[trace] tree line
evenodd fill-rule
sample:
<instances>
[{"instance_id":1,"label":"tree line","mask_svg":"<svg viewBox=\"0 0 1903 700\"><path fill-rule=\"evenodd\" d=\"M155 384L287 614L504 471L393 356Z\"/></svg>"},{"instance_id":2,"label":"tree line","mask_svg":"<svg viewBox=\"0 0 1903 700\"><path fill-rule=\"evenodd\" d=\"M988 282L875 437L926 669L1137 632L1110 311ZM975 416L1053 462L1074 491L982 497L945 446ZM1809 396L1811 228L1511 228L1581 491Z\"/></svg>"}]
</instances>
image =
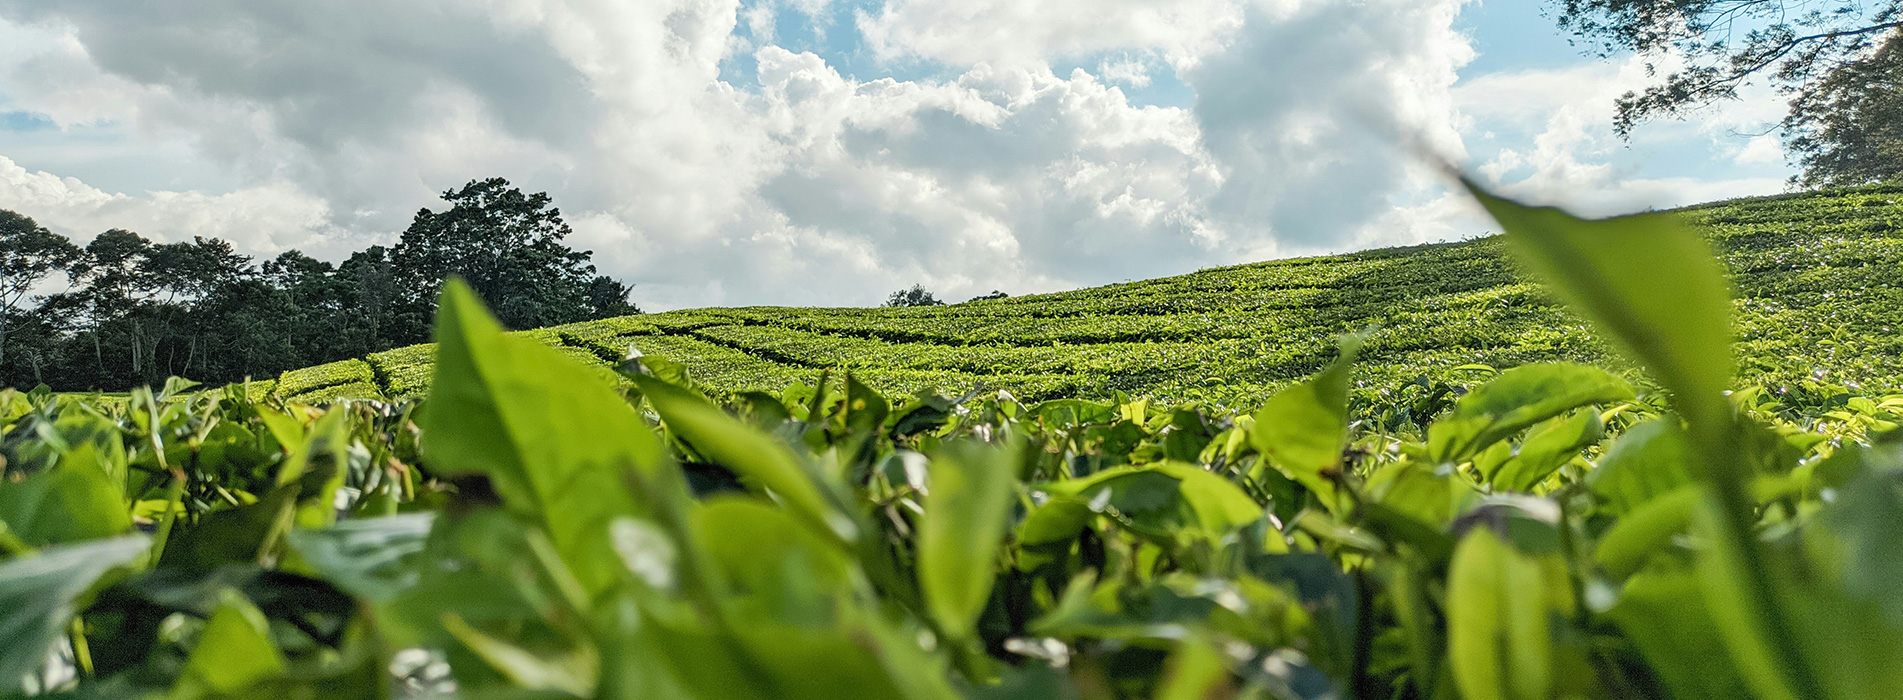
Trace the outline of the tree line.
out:
<instances>
[{"instance_id":1,"label":"tree line","mask_svg":"<svg viewBox=\"0 0 1903 700\"><path fill-rule=\"evenodd\" d=\"M335 265L292 249L262 262L236 252L229 241L203 237L163 244L122 228L103 232L81 247L23 215L0 209L0 383L17 387L45 384L62 391L120 390L178 375L209 383L273 377L282 371L427 341L439 286L452 274L466 279L510 327L527 328L640 313L628 300L630 286L595 271L591 251L572 250L563 241L572 232L546 193L525 194L501 178L490 178L442 194L449 206L439 212L421 208L395 245L367 247Z\"/></svg>"}]
</instances>

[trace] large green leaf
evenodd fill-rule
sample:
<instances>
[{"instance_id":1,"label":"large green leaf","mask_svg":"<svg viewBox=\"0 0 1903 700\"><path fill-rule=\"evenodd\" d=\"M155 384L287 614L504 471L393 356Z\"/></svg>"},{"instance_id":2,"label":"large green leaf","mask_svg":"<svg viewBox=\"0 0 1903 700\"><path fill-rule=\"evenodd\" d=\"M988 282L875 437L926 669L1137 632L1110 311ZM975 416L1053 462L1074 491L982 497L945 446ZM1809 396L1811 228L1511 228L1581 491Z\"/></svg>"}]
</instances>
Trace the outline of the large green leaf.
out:
<instances>
[{"instance_id":1,"label":"large green leaf","mask_svg":"<svg viewBox=\"0 0 1903 700\"><path fill-rule=\"evenodd\" d=\"M1722 397L1734 374L1730 290L1721 267L1705 239L1678 215L1651 213L1600 220L1583 220L1554 207L1530 207L1492 194L1471 181L1463 181L1471 193L1506 230L1510 244L1522 260L1570 306L1590 319L1605 335L1675 392L1683 410L1696 421L1719 421L1728 409Z\"/></svg>"},{"instance_id":2,"label":"large green leaf","mask_svg":"<svg viewBox=\"0 0 1903 700\"><path fill-rule=\"evenodd\" d=\"M1650 498L1618 519L1601 537L1593 553L1594 561L1608 573L1616 577L1627 576L1639 570L1653 554L1668 545L1673 537L1685 531L1692 522L1706 495L1705 489L1692 485L1687 486Z\"/></svg>"},{"instance_id":3,"label":"large green leaf","mask_svg":"<svg viewBox=\"0 0 1903 700\"><path fill-rule=\"evenodd\" d=\"M744 608L735 613L748 620L776 620L791 624L825 624L832 619L832 606L850 590L855 569L851 560L823 534L801 526L787 510L752 496L720 496L697 506L693 514L694 531L713 568L721 575L728 593L745 599Z\"/></svg>"},{"instance_id":4,"label":"large green leaf","mask_svg":"<svg viewBox=\"0 0 1903 700\"><path fill-rule=\"evenodd\" d=\"M1346 403L1349 371L1362 343L1361 336L1343 337L1340 355L1333 363L1312 379L1279 391L1256 413L1251 435L1258 450L1287 475L1307 488L1332 507L1335 503L1339 466L1348 435Z\"/></svg>"},{"instance_id":5,"label":"large green leaf","mask_svg":"<svg viewBox=\"0 0 1903 700\"><path fill-rule=\"evenodd\" d=\"M1893 624L1903 627L1903 471L1866 471L1843 488L1841 499L1826 511L1824 519L1843 547L1843 581L1846 592L1881 605Z\"/></svg>"},{"instance_id":6,"label":"large green leaf","mask_svg":"<svg viewBox=\"0 0 1903 700\"><path fill-rule=\"evenodd\" d=\"M1015 450L1003 450L975 443L959 442L946 445L931 455L929 483L917 539L917 570L920 585L929 613L947 635L969 639L976 618L988 599L995 574L999 547L1017 491L1018 462Z\"/></svg>"},{"instance_id":7,"label":"large green leaf","mask_svg":"<svg viewBox=\"0 0 1903 700\"><path fill-rule=\"evenodd\" d=\"M1538 484L1560 467L1579 455L1580 451L1597 443L1604 435L1604 424L1596 410L1578 410L1570 417L1554 418L1531 430L1512 459L1505 462L1491 477L1491 484L1496 491L1526 491Z\"/></svg>"},{"instance_id":8,"label":"large green leaf","mask_svg":"<svg viewBox=\"0 0 1903 700\"><path fill-rule=\"evenodd\" d=\"M629 485L626 471L669 468L662 446L630 405L593 370L530 338L505 334L464 283L453 280L444 286L438 312L436 363L431 392L420 423L426 436L424 457L431 468L444 475L479 473L486 476L509 509L542 523L559 553L585 587L594 592L621 576L621 567L609 546L608 525L615 518L643 511Z\"/></svg>"},{"instance_id":9,"label":"large green leaf","mask_svg":"<svg viewBox=\"0 0 1903 700\"><path fill-rule=\"evenodd\" d=\"M1530 364L1507 370L1491 381L1460 399L1448 416L1434 423L1428 430L1429 453L1438 461L1462 461L1527 427L1580 407L1630 399L1633 395L1630 384L1596 367L1571 364Z\"/></svg>"},{"instance_id":10,"label":"large green leaf","mask_svg":"<svg viewBox=\"0 0 1903 700\"><path fill-rule=\"evenodd\" d=\"M0 692L7 692L11 684L46 660L48 650L61 636L74 612L74 601L93 587L100 577L117 567L135 561L147 552L150 541L143 534L46 548L38 554L0 563Z\"/></svg>"},{"instance_id":11,"label":"large green leaf","mask_svg":"<svg viewBox=\"0 0 1903 700\"><path fill-rule=\"evenodd\" d=\"M1652 671L1676 700L1729 700L1750 695L1725 649L1701 594L1697 580L1688 573L1667 571L1641 573L1627 582L1618 604L1606 613L1646 659Z\"/></svg>"},{"instance_id":12,"label":"large green leaf","mask_svg":"<svg viewBox=\"0 0 1903 700\"><path fill-rule=\"evenodd\" d=\"M712 460L732 470L756 488L772 494L812 525L843 540L855 539L856 528L851 519L827 495L827 489L819 483L816 472L804 468L784 445L756 429L726 414L702 398L665 382L637 375L631 377L670 430Z\"/></svg>"},{"instance_id":13,"label":"large green leaf","mask_svg":"<svg viewBox=\"0 0 1903 700\"><path fill-rule=\"evenodd\" d=\"M0 478L0 522L27 543L36 546L103 538L124 533L131 528L130 510L119 485L109 478L95 463L65 463L15 484Z\"/></svg>"},{"instance_id":14,"label":"large green leaf","mask_svg":"<svg viewBox=\"0 0 1903 700\"><path fill-rule=\"evenodd\" d=\"M1689 484L1691 480L1687 467L1691 456L1685 437L1671 419L1659 419L1642 423L1627 430L1616 439L1586 478L1586 483L1603 504L1603 511L1622 517L1657 497Z\"/></svg>"},{"instance_id":15,"label":"large green leaf","mask_svg":"<svg viewBox=\"0 0 1903 700\"><path fill-rule=\"evenodd\" d=\"M1552 647L1541 571L1538 563L1502 542L1487 528L1475 527L1458 544L1448 573L1447 590L1448 643L1453 675L1463 697L1472 700L1544 700L1552 687Z\"/></svg>"},{"instance_id":16,"label":"large green leaf","mask_svg":"<svg viewBox=\"0 0 1903 700\"><path fill-rule=\"evenodd\" d=\"M374 600L384 600L397 595L416 583L420 575L415 565L417 555L421 553L435 518L435 513L423 512L373 518L343 521L328 528L295 530L289 534L290 543L300 554L304 562L329 582L350 593Z\"/></svg>"},{"instance_id":17,"label":"large green leaf","mask_svg":"<svg viewBox=\"0 0 1903 700\"><path fill-rule=\"evenodd\" d=\"M227 589L222 595L218 606L206 622L174 688L173 698L230 696L286 673L287 662L271 636L266 619L257 607L236 592Z\"/></svg>"}]
</instances>

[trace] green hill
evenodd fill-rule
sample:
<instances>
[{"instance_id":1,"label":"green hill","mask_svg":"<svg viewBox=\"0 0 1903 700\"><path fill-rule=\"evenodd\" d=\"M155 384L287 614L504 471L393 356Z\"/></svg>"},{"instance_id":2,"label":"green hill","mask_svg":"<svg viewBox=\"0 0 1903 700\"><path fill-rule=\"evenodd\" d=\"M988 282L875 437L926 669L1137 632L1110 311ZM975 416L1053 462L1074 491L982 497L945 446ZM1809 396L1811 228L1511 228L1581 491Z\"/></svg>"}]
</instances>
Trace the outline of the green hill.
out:
<instances>
[{"instance_id":1,"label":"green hill","mask_svg":"<svg viewBox=\"0 0 1903 700\"><path fill-rule=\"evenodd\" d=\"M609 367L633 348L686 364L694 380L715 390L775 389L796 381L812 382L823 369L844 370L890 395L929 387L952 394L978 387L1009 390L1022 399L1102 396L1117 391L1171 399L1263 396L1263 389L1305 376L1331 357L1336 334L1375 326L1357 376L1367 386L1394 386L1418 376L1445 377L1475 363L1499 367L1556 359L1605 363L1611 356L1586 328L1537 286L1522 281L1498 238L1380 250L1337 256L1280 260L1067 292L925 308L730 308L675 311L523 331L613 375ZM1903 370L1903 184L1712 203L1682 210L1708 230L1733 274L1738 293L1740 348L1746 380L1785 387L1804 380L1895 389ZM433 347L424 344L289 372L255 389L306 402L338 397L402 397L427 392Z\"/></svg>"}]
</instances>

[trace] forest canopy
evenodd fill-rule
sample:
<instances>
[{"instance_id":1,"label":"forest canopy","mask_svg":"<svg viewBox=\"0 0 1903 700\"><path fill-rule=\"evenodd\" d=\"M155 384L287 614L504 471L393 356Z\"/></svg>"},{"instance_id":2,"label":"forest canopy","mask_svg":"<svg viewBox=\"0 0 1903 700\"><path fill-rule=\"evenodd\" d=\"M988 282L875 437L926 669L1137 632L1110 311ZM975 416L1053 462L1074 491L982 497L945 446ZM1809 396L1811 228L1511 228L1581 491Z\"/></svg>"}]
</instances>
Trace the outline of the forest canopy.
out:
<instances>
[{"instance_id":1,"label":"forest canopy","mask_svg":"<svg viewBox=\"0 0 1903 700\"><path fill-rule=\"evenodd\" d=\"M0 209L0 381L9 386L49 385L58 390L120 390L180 375L212 383L271 377L282 371L426 341L442 280L458 275L494 304L498 317L511 327L525 328L640 313L628 300L630 286L595 271L591 251L570 249L563 241L571 231L546 193L526 194L503 178L489 178L441 194L449 206L443 210L420 209L395 246L371 246L334 265L292 249L262 262L235 252L230 241L203 237L165 244L121 228L103 232L81 247L23 214Z\"/></svg>"}]
</instances>

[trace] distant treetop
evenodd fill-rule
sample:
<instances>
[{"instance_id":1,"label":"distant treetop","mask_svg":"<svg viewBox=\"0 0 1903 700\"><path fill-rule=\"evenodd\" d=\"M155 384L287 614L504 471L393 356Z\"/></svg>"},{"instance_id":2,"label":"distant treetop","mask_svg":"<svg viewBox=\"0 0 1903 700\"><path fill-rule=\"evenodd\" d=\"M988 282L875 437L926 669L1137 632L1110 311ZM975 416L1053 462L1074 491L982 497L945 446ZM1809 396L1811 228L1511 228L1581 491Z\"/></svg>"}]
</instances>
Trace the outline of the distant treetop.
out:
<instances>
[{"instance_id":1,"label":"distant treetop","mask_svg":"<svg viewBox=\"0 0 1903 700\"><path fill-rule=\"evenodd\" d=\"M941 306L945 303L940 301L930 292L924 289L921 284L915 284L911 288L897 291L889 295L884 306L893 307Z\"/></svg>"}]
</instances>

